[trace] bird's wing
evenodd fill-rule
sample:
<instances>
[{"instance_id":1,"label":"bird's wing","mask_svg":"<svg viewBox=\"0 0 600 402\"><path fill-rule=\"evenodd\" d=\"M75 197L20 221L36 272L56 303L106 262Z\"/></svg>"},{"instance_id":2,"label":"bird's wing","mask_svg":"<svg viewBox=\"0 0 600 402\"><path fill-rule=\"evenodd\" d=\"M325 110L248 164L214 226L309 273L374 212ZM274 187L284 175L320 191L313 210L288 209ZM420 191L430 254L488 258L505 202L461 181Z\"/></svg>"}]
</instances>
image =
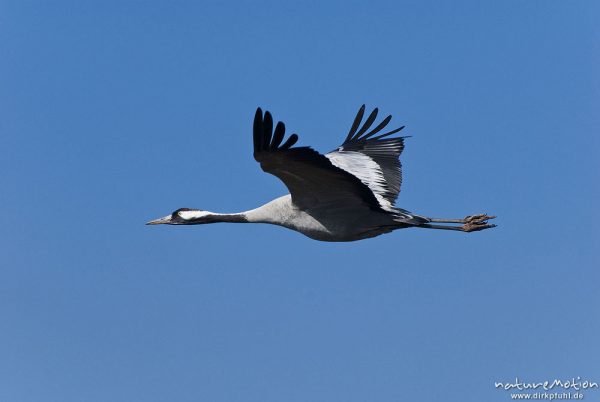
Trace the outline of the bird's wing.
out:
<instances>
[{"instance_id":1,"label":"bird's wing","mask_svg":"<svg viewBox=\"0 0 600 402\"><path fill-rule=\"evenodd\" d=\"M369 130L377 117L378 109L374 109L359 130L366 106L362 105L356 116L349 132L343 144L335 150L325 155L333 164L357 177L370 188L384 209L392 208L399 194L402 180L401 166L399 156L404 148L404 137L385 138L402 130L404 126L382 134L378 134L387 126L391 119L391 115L387 116L383 121L370 131Z\"/></svg>"},{"instance_id":2,"label":"bird's wing","mask_svg":"<svg viewBox=\"0 0 600 402\"><path fill-rule=\"evenodd\" d=\"M346 170L336 166L329 158L308 147L292 147L298 139L298 135L292 134L284 143L285 127L282 122L278 122L273 132L273 120L271 115L268 111L263 115L262 110L258 108L255 115L253 131L254 137L254 157L260 164L263 170L276 176L283 181L289 190L294 204L301 208L308 209L316 207L323 208L361 208L382 211L381 206L371 189L358 178Z\"/></svg>"}]
</instances>

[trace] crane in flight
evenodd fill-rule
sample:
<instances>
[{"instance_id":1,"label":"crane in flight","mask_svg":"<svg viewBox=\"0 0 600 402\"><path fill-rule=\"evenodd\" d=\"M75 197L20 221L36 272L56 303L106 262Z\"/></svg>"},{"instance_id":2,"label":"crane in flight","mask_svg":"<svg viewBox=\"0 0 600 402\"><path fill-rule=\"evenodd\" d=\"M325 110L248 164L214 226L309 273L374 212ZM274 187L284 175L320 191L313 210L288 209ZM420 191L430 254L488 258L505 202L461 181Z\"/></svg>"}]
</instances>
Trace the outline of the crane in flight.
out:
<instances>
[{"instance_id":1,"label":"crane in flight","mask_svg":"<svg viewBox=\"0 0 600 402\"><path fill-rule=\"evenodd\" d=\"M282 226L299 232L315 240L335 242L349 242L373 237L399 229L415 227L420 228L473 232L495 227L487 221L496 217L485 214L470 215L462 219L442 219L425 217L394 206L399 193L402 180L400 155L404 148L404 137L390 137L405 126L380 134L392 119L390 115L369 131L377 117L378 109L374 108L361 127L366 105L362 105L355 118L346 139L337 149L324 155L307 146L293 147L298 139L297 134L291 134L285 141L285 124L279 121L275 126L271 113L258 108L255 115L253 129L254 157L264 171L277 177L288 187L289 193L252 210L238 213L216 213L197 209L181 208L166 216L149 222L146 224L192 225L222 222L241 223L266 223Z\"/></svg>"}]
</instances>

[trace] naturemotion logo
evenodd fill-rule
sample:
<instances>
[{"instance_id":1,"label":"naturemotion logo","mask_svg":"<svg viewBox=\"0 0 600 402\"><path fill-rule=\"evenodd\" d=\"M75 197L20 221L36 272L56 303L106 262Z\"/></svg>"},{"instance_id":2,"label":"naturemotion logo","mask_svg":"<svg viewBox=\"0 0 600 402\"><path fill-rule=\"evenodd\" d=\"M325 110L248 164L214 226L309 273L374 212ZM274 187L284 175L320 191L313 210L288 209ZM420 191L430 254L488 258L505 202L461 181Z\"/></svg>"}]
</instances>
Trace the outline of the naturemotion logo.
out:
<instances>
[{"instance_id":1,"label":"naturemotion logo","mask_svg":"<svg viewBox=\"0 0 600 402\"><path fill-rule=\"evenodd\" d=\"M508 391L513 391L510 395L511 399L553 400L573 400L583 399L584 395L581 391L598 388L598 383L594 381L589 381L578 376L570 379L558 379L535 382L527 382L516 377L514 381L508 382L494 382L495 389L500 389ZM527 391L529 392L519 392L515 393L514 391Z\"/></svg>"}]
</instances>

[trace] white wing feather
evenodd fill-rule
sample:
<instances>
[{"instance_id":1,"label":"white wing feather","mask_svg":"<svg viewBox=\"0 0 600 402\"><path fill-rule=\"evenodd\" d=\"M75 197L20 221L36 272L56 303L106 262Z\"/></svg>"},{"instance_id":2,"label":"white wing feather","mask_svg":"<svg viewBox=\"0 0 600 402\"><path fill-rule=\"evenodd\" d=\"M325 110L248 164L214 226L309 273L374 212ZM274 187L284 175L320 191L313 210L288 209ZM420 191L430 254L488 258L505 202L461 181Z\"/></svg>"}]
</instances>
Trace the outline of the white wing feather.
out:
<instances>
[{"instance_id":1,"label":"white wing feather","mask_svg":"<svg viewBox=\"0 0 600 402\"><path fill-rule=\"evenodd\" d=\"M394 208L384 196L387 188L387 184L381 168L373 159L363 153L351 151L335 151L325 155L333 165L355 176L363 183L368 186L375 196L382 208L390 210Z\"/></svg>"}]
</instances>

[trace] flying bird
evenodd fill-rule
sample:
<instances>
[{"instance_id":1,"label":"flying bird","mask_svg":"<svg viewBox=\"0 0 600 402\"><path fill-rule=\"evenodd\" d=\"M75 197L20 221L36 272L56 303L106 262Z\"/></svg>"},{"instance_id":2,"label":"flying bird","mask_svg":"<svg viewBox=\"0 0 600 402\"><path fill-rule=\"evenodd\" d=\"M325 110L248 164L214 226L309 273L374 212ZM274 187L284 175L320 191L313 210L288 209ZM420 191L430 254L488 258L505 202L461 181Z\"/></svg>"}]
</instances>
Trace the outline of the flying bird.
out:
<instances>
[{"instance_id":1,"label":"flying bird","mask_svg":"<svg viewBox=\"0 0 600 402\"><path fill-rule=\"evenodd\" d=\"M377 117L378 109L374 109L361 126L366 107L362 104L343 143L336 149L326 154L322 154L309 147L293 147L298 140L297 133L285 138L285 126L283 122L274 123L271 113L258 108L254 117L253 132L254 157L264 171L278 177L288 189L289 193L252 210L238 213L216 213L197 209L181 208L167 216L151 221L146 224L192 225L222 222L241 223L266 223L282 226L296 231L316 240L334 242L347 242L370 238L399 229L412 227L470 232L496 227L487 221L496 217L483 214L471 215L461 219L441 219L425 217L394 206L400 191L402 175L399 157L403 150L405 137L389 137L405 127L381 133L391 120L391 115L382 120L378 125L371 129Z\"/></svg>"}]
</instances>

